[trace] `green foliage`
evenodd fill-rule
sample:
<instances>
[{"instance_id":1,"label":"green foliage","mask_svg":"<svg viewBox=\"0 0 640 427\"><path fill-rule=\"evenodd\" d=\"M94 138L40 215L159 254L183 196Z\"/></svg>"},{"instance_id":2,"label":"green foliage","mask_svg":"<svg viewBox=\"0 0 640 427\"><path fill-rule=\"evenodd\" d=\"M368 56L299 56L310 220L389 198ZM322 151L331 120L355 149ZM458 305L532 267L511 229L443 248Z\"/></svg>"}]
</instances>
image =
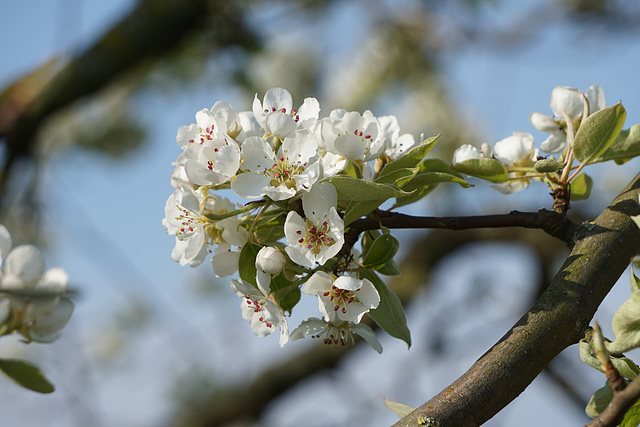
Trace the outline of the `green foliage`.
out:
<instances>
[{"instance_id":1,"label":"green foliage","mask_svg":"<svg viewBox=\"0 0 640 427\"><path fill-rule=\"evenodd\" d=\"M587 163L600 156L609 148L619 135L626 118L626 111L620 102L613 106L607 107L588 116L581 124L576 133L573 148L575 158L582 163Z\"/></svg>"},{"instance_id":2,"label":"green foliage","mask_svg":"<svg viewBox=\"0 0 640 427\"><path fill-rule=\"evenodd\" d=\"M622 353L640 347L640 293L636 292L632 294L630 299L624 302L614 315L612 323L612 328L616 337L614 341L607 344L607 349L613 353Z\"/></svg>"},{"instance_id":3,"label":"green foliage","mask_svg":"<svg viewBox=\"0 0 640 427\"><path fill-rule=\"evenodd\" d=\"M480 159L469 159L458 163L454 163L451 168L456 171L468 175L477 177L495 183L500 183L509 181L508 172L504 164L495 159L487 158L482 158Z\"/></svg>"},{"instance_id":4,"label":"green foliage","mask_svg":"<svg viewBox=\"0 0 640 427\"><path fill-rule=\"evenodd\" d=\"M39 368L23 360L11 359L0 359L0 370L15 382L23 387L36 392L43 393L51 393L56 389L47 379Z\"/></svg>"},{"instance_id":5,"label":"green foliage","mask_svg":"<svg viewBox=\"0 0 640 427\"><path fill-rule=\"evenodd\" d=\"M360 201L371 201L403 196L410 194L391 184L385 184L344 176L335 176L323 181L330 183L335 186L337 191L339 200Z\"/></svg>"},{"instance_id":6,"label":"green foliage","mask_svg":"<svg viewBox=\"0 0 640 427\"><path fill-rule=\"evenodd\" d=\"M409 195L396 198L395 207L403 206L417 201L424 197L436 188L438 184L448 182L456 183L465 188L472 186L463 178L461 174L453 170L449 164L437 159L428 159L420 162L418 173L408 182L402 186L402 189L413 193Z\"/></svg>"},{"instance_id":7,"label":"green foliage","mask_svg":"<svg viewBox=\"0 0 640 427\"><path fill-rule=\"evenodd\" d=\"M373 270L377 270L383 267L392 260L399 248L399 243L397 239L391 235L389 229L383 228L382 234L376 238L363 256L363 261L362 263L364 267Z\"/></svg>"},{"instance_id":8,"label":"green foliage","mask_svg":"<svg viewBox=\"0 0 640 427\"><path fill-rule=\"evenodd\" d=\"M270 285L270 289L273 294L274 301L285 311L290 313L293 308L299 301L301 297L301 292L299 286L288 279L283 271L281 273L271 279Z\"/></svg>"},{"instance_id":9,"label":"green foliage","mask_svg":"<svg viewBox=\"0 0 640 427\"><path fill-rule=\"evenodd\" d=\"M623 419L619 427L637 427L640 423L640 403L636 403L628 410Z\"/></svg>"},{"instance_id":10,"label":"green foliage","mask_svg":"<svg viewBox=\"0 0 640 427\"><path fill-rule=\"evenodd\" d=\"M395 413L398 417L402 418L415 410L415 408L405 404L397 402L391 401L383 397L383 402L385 406Z\"/></svg>"},{"instance_id":11,"label":"green foliage","mask_svg":"<svg viewBox=\"0 0 640 427\"><path fill-rule=\"evenodd\" d=\"M262 246L248 241L242 248L239 257L239 275L242 280L253 285L257 288L256 275L257 270L255 266L255 261L258 253Z\"/></svg>"},{"instance_id":12,"label":"green foliage","mask_svg":"<svg viewBox=\"0 0 640 427\"><path fill-rule=\"evenodd\" d=\"M633 379L640 373L640 371L633 361L625 357L614 357L610 355L610 359L615 368L619 371L622 376L626 378ZM604 373L604 371L596 355L592 352L591 345L583 339L579 343L579 354L582 361L588 365Z\"/></svg>"},{"instance_id":13,"label":"green foliage","mask_svg":"<svg viewBox=\"0 0 640 427\"><path fill-rule=\"evenodd\" d=\"M584 173L580 173L571 183L570 192L570 199L573 201L586 200L590 196L593 185L593 180L589 176Z\"/></svg>"},{"instance_id":14,"label":"green foliage","mask_svg":"<svg viewBox=\"0 0 640 427\"><path fill-rule=\"evenodd\" d=\"M431 137L414 147L401 157L385 165L385 167L381 170L380 175L382 177L400 169L414 168L418 165L430 150L434 147L438 140L440 135Z\"/></svg>"},{"instance_id":15,"label":"green foliage","mask_svg":"<svg viewBox=\"0 0 640 427\"><path fill-rule=\"evenodd\" d=\"M595 418L597 417L604 411L611 401L613 397L613 391L610 387L608 383L606 383L605 386L599 389L593 394L588 403L585 409L585 411L590 417Z\"/></svg>"},{"instance_id":16,"label":"green foliage","mask_svg":"<svg viewBox=\"0 0 640 427\"><path fill-rule=\"evenodd\" d=\"M388 197L382 197L370 200L350 201L345 210L344 221L346 225L371 212L387 200L390 198ZM418 171L417 167L407 168L398 169L386 175L382 176L373 181L376 183L393 185L397 187L405 183L415 176Z\"/></svg>"},{"instance_id":17,"label":"green foliage","mask_svg":"<svg viewBox=\"0 0 640 427\"><path fill-rule=\"evenodd\" d=\"M595 162L601 162L613 160L618 164L622 164L640 154L640 124L635 124L627 130L622 130L606 151L592 161Z\"/></svg>"},{"instance_id":18,"label":"green foliage","mask_svg":"<svg viewBox=\"0 0 640 427\"><path fill-rule=\"evenodd\" d=\"M402 304L396 294L390 290L381 278L374 272L370 270L359 271L359 277L362 279L366 278L372 282L380 296L380 305L369 312L370 317L386 332L393 337L403 340L410 346L411 342L410 332L407 326L405 313Z\"/></svg>"}]
</instances>

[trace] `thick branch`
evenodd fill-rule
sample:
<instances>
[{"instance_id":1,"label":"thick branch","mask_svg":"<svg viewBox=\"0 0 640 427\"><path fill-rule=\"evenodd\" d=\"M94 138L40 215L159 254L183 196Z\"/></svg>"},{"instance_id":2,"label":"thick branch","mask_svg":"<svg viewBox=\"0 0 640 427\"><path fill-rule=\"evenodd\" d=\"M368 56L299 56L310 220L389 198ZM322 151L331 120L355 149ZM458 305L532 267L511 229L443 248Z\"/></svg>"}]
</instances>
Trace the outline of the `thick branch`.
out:
<instances>
[{"instance_id":1,"label":"thick branch","mask_svg":"<svg viewBox=\"0 0 640 427\"><path fill-rule=\"evenodd\" d=\"M628 265L630 258L640 250L640 230L628 217L639 214L638 197L640 186L640 174L629 185L593 223L582 224L573 234L576 244L560 270L547 289L534 305L502 339L479 359L468 371L443 391L398 422L397 426L418 426L418 417L432 417L442 426L477 426L483 424L519 395L554 357L567 347L578 342L599 305Z\"/></svg>"}]
</instances>

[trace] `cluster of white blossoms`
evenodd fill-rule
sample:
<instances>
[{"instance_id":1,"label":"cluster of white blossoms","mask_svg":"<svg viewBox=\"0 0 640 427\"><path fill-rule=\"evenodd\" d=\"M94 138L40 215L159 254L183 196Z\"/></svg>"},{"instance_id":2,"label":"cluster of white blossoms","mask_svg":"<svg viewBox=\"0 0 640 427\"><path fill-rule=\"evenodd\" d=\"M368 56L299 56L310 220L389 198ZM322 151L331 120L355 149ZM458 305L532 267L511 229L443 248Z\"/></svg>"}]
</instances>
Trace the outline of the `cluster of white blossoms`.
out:
<instances>
[{"instance_id":1,"label":"cluster of white blossoms","mask_svg":"<svg viewBox=\"0 0 640 427\"><path fill-rule=\"evenodd\" d=\"M0 257L2 261L2 267L0 271L0 335L5 335L17 332L23 336L27 342L33 341L47 343L52 342L58 338L61 330L67 323L71 316L74 309L74 305L69 298L65 297L68 276L62 268L52 268L45 271L45 262L38 248L32 245L19 245L11 250L12 242L10 232L0 223Z\"/></svg>"},{"instance_id":2,"label":"cluster of white blossoms","mask_svg":"<svg viewBox=\"0 0 640 427\"><path fill-rule=\"evenodd\" d=\"M559 162L565 161L570 155L570 144L567 144L568 135L574 137L577 130L587 117L605 107L604 93L601 87L597 85L591 85L584 94L574 87L558 86L552 90L550 104L553 115L550 116L535 112L530 115L530 122L537 129L551 135L540 144L540 151L553 154L560 153ZM542 158L539 151L535 146L534 137L530 133L522 132L514 132L511 136L499 141L492 147L484 142L479 149L469 144L462 145L453 154L453 165L473 159L494 159L503 164L508 172L508 179L493 186L504 194L522 190L527 187L532 176L533 168L536 162Z\"/></svg>"},{"instance_id":3,"label":"cluster of white blossoms","mask_svg":"<svg viewBox=\"0 0 640 427\"><path fill-rule=\"evenodd\" d=\"M331 111L328 117L320 117L320 106L316 98L308 98L296 109L289 91L281 88L268 90L261 102L256 94L251 111L236 112L228 103L220 101L196 114L196 122L177 131L177 142L182 151L177 158L171 180L174 191L166 203L163 224L167 233L175 236L175 245L171 257L182 265L197 266L212 252L213 273L219 277L239 275L240 279L231 279L231 289L242 298L242 314L257 336L267 336L280 327L280 344L309 335L322 337L327 344L345 344L354 340L354 334L362 336L377 350L382 351L370 328L360 322L363 315L379 306L381 296L371 281L357 276L358 265L353 266L351 248L343 250L345 226L336 188L330 181L331 177L344 176L346 167L360 179L371 181L380 165L397 159L418 144L410 134L401 135L397 119L391 116L377 118L369 110L362 113L338 109ZM310 318L289 335L286 317L300 297L301 293L318 296L321 318ZM246 199L242 204L235 204L230 200Z\"/></svg>"}]
</instances>

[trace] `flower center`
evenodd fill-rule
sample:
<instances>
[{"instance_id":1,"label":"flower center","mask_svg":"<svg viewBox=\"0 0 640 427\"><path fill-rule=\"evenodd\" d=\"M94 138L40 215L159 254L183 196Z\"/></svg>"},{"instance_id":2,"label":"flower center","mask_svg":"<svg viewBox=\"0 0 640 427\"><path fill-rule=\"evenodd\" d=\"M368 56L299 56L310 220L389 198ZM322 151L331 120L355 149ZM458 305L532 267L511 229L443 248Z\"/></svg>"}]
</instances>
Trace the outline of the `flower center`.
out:
<instances>
[{"instance_id":1,"label":"flower center","mask_svg":"<svg viewBox=\"0 0 640 427\"><path fill-rule=\"evenodd\" d=\"M199 128L200 130L200 136L198 142L200 144L204 143L206 140L210 140L214 139L214 134L213 136L214 129L214 125L212 125L202 129L204 128ZM188 142L190 143L194 143L196 142L193 138Z\"/></svg>"},{"instance_id":2,"label":"flower center","mask_svg":"<svg viewBox=\"0 0 640 427\"><path fill-rule=\"evenodd\" d=\"M333 309L336 311L340 310L345 315L347 311L347 306L355 302L359 302L359 301L355 293L358 291L353 291L337 288L336 286L332 286L330 290L324 293L323 295L330 298L334 305Z\"/></svg>"},{"instance_id":3,"label":"flower center","mask_svg":"<svg viewBox=\"0 0 640 427\"><path fill-rule=\"evenodd\" d=\"M245 295L246 302L251 309L259 316L258 319L259 321L269 328L273 327L273 324L265 319L264 312L263 308L265 304L265 301L261 301L257 299L251 299L250 295Z\"/></svg>"},{"instance_id":4,"label":"flower center","mask_svg":"<svg viewBox=\"0 0 640 427\"><path fill-rule=\"evenodd\" d=\"M300 163L295 164L286 157L283 156L277 159L276 163L273 164L271 168L265 171L266 175L271 177L270 185L273 187L277 187L283 185L290 189L296 189L296 183L293 177L302 173L306 164L301 165Z\"/></svg>"},{"instance_id":5,"label":"flower center","mask_svg":"<svg viewBox=\"0 0 640 427\"><path fill-rule=\"evenodd\" d=\"M316 335L312 335L312 338L319 338L324 336L323 341L324 344L331 346L338 344L344 346L348 344L353 344L355 341L353 334L348 327L344 327L335 325L331 323L328 323L327 327Z\"/></svg>"},{"instance_id":6,"label":"flower center","mask_svg":"<svg viewBox=\"0 0 640 427\"><path fill-rule=\"evenodd\" d=\"M176 232L176 236L181 240L191 237L197 230L201 225L201 219L195 216L192 212L185 208L177 204L176 207L181 213L176 217L176 221L180 221L181 225Z\"/></svg>"},{"instance_id":7,"label":"flower center","mask_svg":"<svg viewBox=\"0 0 640 427\"><path fill-rule=\"evenodd\" d=\"M328 235L329 229L328 221L325 221L321 224L314 225L307 219L307 224L306 235L298 240L298 243L304 245L316 255L318 255L324 246L332 246L336 241ZM302 236L303 231L299 229L296 233Z\"/></svg>"},{"instance_id":8,"label":"flower center","mask_svg":"<svg viewBox=\"0 0 640 427\"><path fill-rule=\"evenodd\" d=\"M279 112L285 114L287 114L286 108L277 109L273 106L270 111L269 109L264 109L264 113L266 114L274 112ZM293 109L288 115L294 119L296 123L299 121L299 116L296 109Z\"/></svg>"}]
</instances>

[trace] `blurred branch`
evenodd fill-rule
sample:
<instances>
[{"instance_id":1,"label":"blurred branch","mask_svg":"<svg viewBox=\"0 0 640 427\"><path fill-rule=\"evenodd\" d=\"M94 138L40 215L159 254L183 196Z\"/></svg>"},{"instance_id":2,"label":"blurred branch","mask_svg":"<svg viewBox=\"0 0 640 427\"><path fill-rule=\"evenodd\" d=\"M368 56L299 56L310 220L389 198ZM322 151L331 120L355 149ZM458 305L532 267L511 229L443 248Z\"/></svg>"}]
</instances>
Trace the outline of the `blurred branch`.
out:
<instances>
[{"instance_id":1,"label":"blurred branch","mask_svg":"<svg viewBox=\"0 0 640 427\"><path fill-rule=\"evenodd\" d=\"M15 120L11 120L12 127L6 126L2 130L5 134L6 151L2 170L0 174L0 194L4 193L12 166L17 158L33 156L37 134L46 119L56 112L85 96L101 90L113 81L150 60L171 52L185 36L203 28L204 24L209 24L218 30L216 41L222 45L234 45L255 46L256 40L242 21L243 16L237 12L232 2L201 0L184 1L176 0L142 0L132 12L117 23L97 42L68 63L41 92L37 93Z\"/></svg>"},{"instance_id":2,"label":"blurred branch","mask_svg":"<svg viewBox=\"0 0 640 427\"><path fill-rule=\"evenodd\" d=\"M639 174L593 223L586 223L577 229L574 235L577 241L566 261L547 289L534 305L502 339L488 351L463 375L447 388L397 423L396 426L416 426L420 417L431 417L442 426L476 426L482 424L500 411L523 391L554 357L567 347L579 341L599 305L628 265L630 260L640 249L640 230L628 217L640 213L637 201L640 185Z\"/></svg>"}]
</instances>

